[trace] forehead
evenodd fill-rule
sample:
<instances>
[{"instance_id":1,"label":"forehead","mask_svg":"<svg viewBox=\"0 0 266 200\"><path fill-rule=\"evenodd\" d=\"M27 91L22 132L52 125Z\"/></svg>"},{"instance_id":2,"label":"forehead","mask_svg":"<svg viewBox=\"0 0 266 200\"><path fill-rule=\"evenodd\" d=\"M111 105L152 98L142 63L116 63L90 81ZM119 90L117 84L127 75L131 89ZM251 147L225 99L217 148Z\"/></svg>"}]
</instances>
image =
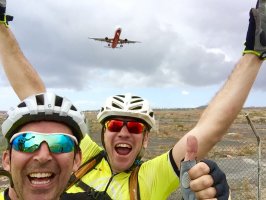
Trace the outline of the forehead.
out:
<instances>
[{"instance_id":1,"label":"forehead","mask_svg":"<svg viewBox=\"0 0 266 200\"><path fill-rule=\"evenodd\" d=\"M39 121L37 122L31 122L24 125L20 128L19 132L26 131L32 131L46 133L67 133L73 135L73 134L70 128L66 125L62 123L50 121Z\"/></svg>"}]
</instances>

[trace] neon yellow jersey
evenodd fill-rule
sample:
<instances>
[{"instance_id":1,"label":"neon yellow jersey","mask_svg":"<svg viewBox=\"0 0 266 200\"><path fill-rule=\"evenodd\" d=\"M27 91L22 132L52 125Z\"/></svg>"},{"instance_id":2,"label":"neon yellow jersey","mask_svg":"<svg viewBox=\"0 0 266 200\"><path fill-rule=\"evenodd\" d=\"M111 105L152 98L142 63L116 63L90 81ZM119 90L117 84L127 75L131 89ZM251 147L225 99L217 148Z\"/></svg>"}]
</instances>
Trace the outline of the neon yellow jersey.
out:
<instances>
[{"instance_id":1,"label":"neon yellow jersey","mask_svg":"<svg viewBox=\"0 0 266 200\"><path fill-rule=\"evenodd\" d=\"M0 200L5 200L4 193L4 192L3 190L0 194Z\"/></svg>"},{"instance_id":2,"label":"neon yellow jersey","mask_svg":"<svg viewBox=\"0 0 266 200\"><path fill-rule=\"evenodd\" d=\"M141 166L138 175L139 190L141 199L146 200L146 199L159 200L167 199L167 198L172 192L176 190L179 185L179 179L175 170L170 161L169 152L167 152L155 158L145 162ZM111 169L107 161L103 158L98 165L82 178L81 180L88 185L98 191L103 191L107 188L107 192L109 196L113 199L117 199L130 200L129 181L130 173L123 172L116 174L112 176ZM102 149L95 142L94 143L88 135L82 141L80 146L82 150L83 163L98 154ZM67 192L72 193L84 192L82 188L81 188L74 184Z\"/></svg>"}]
</instances>

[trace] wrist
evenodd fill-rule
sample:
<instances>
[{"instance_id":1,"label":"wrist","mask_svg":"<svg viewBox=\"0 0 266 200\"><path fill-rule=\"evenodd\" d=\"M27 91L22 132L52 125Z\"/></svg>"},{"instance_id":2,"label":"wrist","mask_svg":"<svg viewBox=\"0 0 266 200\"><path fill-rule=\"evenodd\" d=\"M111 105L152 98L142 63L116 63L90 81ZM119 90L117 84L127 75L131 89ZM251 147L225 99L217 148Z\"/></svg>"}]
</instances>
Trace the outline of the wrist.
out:
<instances>
[{"instance_id":1,"label":"wrist","mask_svg":"<svg viewBox=\"0 0 266 200\"><path fill-rule=\"evenodd\" d=\"M261 55L257 52L253 50L245 50L244 49L243 54L252 54L257 56L258 57Z\"/></svg>"},{"instance_id":2,"label":"wrist","mask_svg":"<svg viewBox=\"0 0 266 200\"><path fill-rule=\"evenodd\" d=\"M249 54L254 55L261 60L266 60L266 52L260 52L253 50L244 50L243 53L243 55Z\"/></svg>"},{"instance_id":3,"label":"wrist","mask_svg":"<svg viewBox=\"0 0 266 200\"><path fill-rule=\"evenodd\" d=\"M263 60L259 58L260 57L255 54L251 53L246 53L248 54L244 54L241 60L242 63L243 61L242 66L246 65L251 66L254 68L256 68L256 66L261 66L261 65L263 62Z\"/></svg>"},{"instance_id":4,"label":"wrist","mask_svg":"<svg viewBox=\"0 0 266 200\"><path fill-rule=\"evenodd\" d=\"M8 22L13 20L13 16L0 14L0 24L5 24L6 27L8 27Z\"/></svg>"},{"instance_id":5,"label":"wrist","mask_svg":"<svg viewBox=\"0 0 266 200\"><path fill-rule=\"evenodd\" d=\"M4 15L0 14L0 24L4 24L7 28L8 26L6 18L6 15Z\"/></svg>"}]
</instances>

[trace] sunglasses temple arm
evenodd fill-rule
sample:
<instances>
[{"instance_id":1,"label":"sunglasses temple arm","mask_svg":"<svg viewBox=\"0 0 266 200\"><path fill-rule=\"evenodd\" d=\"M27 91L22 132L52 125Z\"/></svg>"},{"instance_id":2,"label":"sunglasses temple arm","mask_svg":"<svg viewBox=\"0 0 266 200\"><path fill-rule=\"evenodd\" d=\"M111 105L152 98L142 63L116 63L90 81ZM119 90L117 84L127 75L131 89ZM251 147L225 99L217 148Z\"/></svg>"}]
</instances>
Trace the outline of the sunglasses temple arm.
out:
<instances>
[{"instance_id":1,"label":"sunglasses temple arm","mask_svg":"<svg viewBox=\"0 0 266 200\"><path fill-rule=\"evenodd\" d=\"M9 178L10 186L13 187L13 182L11 174L7 171L1 168L0 169L0 176L5 176Z\"/></svg>"}]
</instances>

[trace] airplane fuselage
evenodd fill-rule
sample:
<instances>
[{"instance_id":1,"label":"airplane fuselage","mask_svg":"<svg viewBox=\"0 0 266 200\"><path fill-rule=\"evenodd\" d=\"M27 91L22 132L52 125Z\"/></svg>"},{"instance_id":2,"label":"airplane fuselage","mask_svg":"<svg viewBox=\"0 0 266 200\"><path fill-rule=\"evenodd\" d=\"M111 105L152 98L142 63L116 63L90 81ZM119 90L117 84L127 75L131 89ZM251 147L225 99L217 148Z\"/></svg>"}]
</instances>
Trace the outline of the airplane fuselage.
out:
<instances>
[{"instance_id":1,"label":"airplane fuselage","mask_svg":"<svg viewBox=\"0 0 266 200\"><path fill-rule=\"evenodd\" d=\"M123 29L119 28L115 31L115 33L111 46L112 48L116 48L117 45L119 41L120 35L122 30Z\"/></svg>"}]
</instances>

